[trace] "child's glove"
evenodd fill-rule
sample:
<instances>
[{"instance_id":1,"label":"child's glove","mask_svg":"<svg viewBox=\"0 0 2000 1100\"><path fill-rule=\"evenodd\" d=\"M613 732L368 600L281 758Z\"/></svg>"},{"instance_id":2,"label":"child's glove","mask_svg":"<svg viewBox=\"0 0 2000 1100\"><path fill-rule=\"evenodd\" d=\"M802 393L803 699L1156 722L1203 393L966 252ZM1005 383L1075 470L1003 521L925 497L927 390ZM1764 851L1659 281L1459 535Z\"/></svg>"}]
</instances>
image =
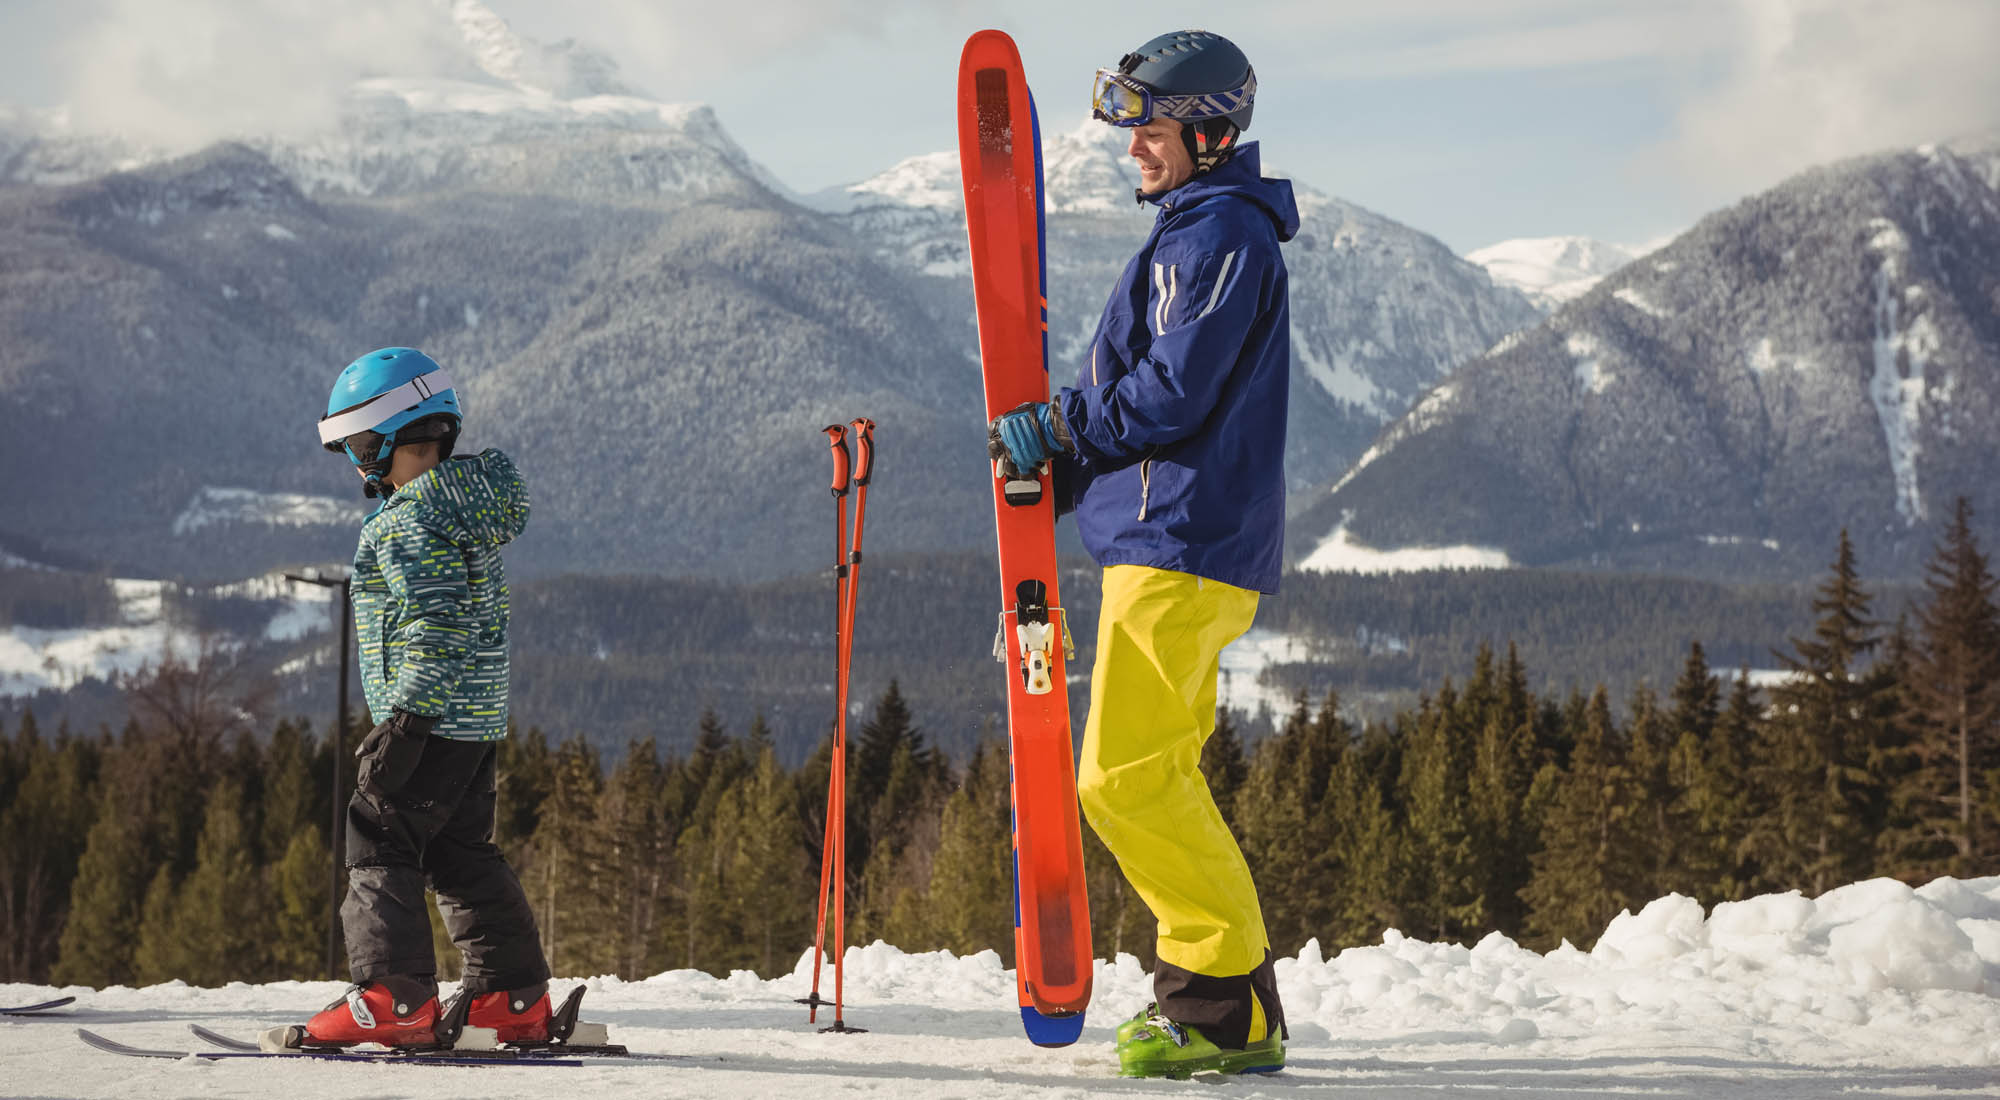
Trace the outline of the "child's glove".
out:
<instances>
[{"instance_id":1,"label":"child's glove","mask_svg":"<svg viewBox=\"0 0 2000 1100\"><path fill-rule=\"evenodd\" d=\"M374 727L355 752L359 758L358 785L361 790L378 798L395 794L408 782L422 756L425 742L439 718L415 714L396 708L389 720Z\"/></svg>"}]
</instances>

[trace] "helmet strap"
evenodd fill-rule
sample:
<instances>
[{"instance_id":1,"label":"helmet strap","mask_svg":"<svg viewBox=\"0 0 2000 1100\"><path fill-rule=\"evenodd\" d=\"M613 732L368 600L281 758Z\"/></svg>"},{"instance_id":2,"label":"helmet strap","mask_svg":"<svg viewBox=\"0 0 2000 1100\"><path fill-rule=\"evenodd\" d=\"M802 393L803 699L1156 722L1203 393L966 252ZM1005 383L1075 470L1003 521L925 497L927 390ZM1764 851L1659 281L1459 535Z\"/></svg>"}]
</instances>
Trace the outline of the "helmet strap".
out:
<instances>
[{"instance_id":1,"label":"helmet strap","mask_svg":"<svg viewBox=\"0 0 2000 1100\"><path fill-rule=\"evenodd\" d=\"M1225 115L1182 124L1181 137L1194 166L1194 175L1199 176L1207 173L1227 162L1234 153L1241 130Z\"/></svg>"}]
</instances>

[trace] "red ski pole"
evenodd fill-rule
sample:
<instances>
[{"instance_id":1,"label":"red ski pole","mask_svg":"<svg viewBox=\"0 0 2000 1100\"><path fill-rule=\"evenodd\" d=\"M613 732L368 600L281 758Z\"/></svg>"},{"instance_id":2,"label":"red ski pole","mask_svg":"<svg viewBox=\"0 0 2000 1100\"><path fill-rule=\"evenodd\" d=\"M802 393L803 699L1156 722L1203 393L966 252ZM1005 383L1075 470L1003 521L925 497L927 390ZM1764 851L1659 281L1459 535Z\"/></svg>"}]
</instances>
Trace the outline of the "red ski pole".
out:
<instances>
[{"instance_id":1,"label":"red ski pole","mask_svg":"<svg viewBox=\"0 0 2000 1100\"><path fill-rule=\"evenodd\" d=\"M809 1006L809 1022L816 1022L818 1007L826 1003L819 995L820 979L825 957L825 936L828 893L844 828L842 803L845 712L844 688L846 659L841 642L846 616L848 575L846 498L850 484L852 460L845 438L846 429L837 423L822 430L828 437L834 465L831 490L836 506L836 674L835 689L837 713L831 759L826 817L823 830L821 873L816 903L814 977L810 996L799 1001Z\"/></svg>"},{"instance_id":2,"label":"red ski pole","mask_svg":"<svg viewBox=\"0 0 2000 1100\"><path fill-rule=\"evenodd\" d=\"M835 938L835 1022L830 1031L862 1031L844 1025L844 912L845 726L851 667L854 619L858 595L859 567L862 561L862 538L868 487L872 473L874 423L869 418L857 418L848 425L854 439L856 455L851 477L856 490L852 543L847 556L848 573L842 619L838 635L841 654L837 692L841 708L837 737L838 774L842 777L838 796L842 827L835 839L838 864L843 874L841 891L836 895Z\"/></svg>"}]
</instances>

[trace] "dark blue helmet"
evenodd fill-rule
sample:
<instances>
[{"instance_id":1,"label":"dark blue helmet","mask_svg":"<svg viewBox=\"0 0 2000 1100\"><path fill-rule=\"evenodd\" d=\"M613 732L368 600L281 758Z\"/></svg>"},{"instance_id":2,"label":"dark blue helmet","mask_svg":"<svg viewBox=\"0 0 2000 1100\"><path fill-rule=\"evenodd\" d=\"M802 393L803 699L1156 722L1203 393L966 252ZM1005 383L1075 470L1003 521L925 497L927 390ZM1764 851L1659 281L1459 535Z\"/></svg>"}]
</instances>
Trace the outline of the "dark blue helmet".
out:
<instances>
[{"instance_id":1,"label":"dark blue helmet","mask_svg":"<svg viewBox=\"0 0 2000 1100\"><path fill-rule=\"evenodd\" d=\"M1255 74L1245 54L1227 39L1207 31L1186 30L1159 35L1120 59L1116 69L1100 70L1094 92L1094 116L1120 126L1142 125L1158 114L1183 122L1183 137L1200 173L1226 160L1241 132L1251 123L1256 85Z\"/></svg>"}]
</instances>

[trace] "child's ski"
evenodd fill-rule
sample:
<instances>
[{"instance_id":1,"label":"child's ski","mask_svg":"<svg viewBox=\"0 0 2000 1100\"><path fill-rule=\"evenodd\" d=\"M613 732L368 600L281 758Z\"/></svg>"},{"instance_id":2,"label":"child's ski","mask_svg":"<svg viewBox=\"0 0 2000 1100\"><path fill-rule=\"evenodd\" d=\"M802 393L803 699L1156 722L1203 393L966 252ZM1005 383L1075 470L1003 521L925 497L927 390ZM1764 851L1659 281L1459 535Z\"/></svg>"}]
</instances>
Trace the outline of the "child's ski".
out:
<instances>
[{"instance_id":1,"label":"child's ski","mask_svg":"<svg viewBox=\"0 0 2000 1100\"><path fill-rule=\"evenodd\" d=\"M1030 1039L1039 1045L1064 1046L1079 1037L1091 990L1093 960L1064 666L1071 653L1068 622L1059 602L1050 473L1047 468L1010 478L996 462L992 471L1003 607L994 653L1008 665L1015 868L1017 973L1022 1017ZM962 53L958 90L960 154L988 420L1030 401L1046 401L1050 393L1046 360L1047 319L1041 160L1038 123L1015 44L1005 33L990 29L972 35Z\"/></svg>"}]
</instances>

